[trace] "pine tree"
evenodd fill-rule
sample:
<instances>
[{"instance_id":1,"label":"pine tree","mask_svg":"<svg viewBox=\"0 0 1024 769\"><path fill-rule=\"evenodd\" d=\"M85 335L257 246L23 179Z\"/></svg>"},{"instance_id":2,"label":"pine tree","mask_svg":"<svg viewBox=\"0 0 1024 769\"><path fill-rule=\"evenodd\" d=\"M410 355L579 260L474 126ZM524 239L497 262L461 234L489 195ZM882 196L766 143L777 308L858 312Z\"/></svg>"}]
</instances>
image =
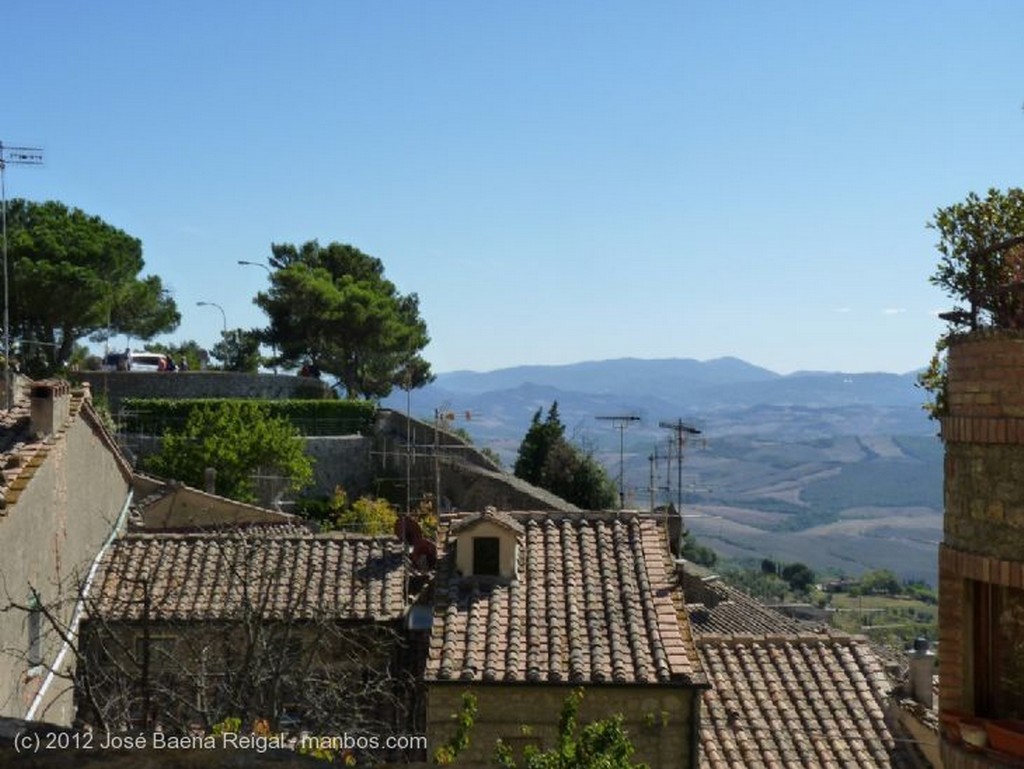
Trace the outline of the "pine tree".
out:
<instances>
[{"instance_id":1,"label":"pine tree","mask_svg":"<svg viewBox=\"0 0 1024 769\"><path fill-rule=\"evenodd\" d=\"M589 454L584 453L565 438L565 428L559 417L557 401L554 401L542 422L542 409L538 409L520 446L514 469L515 476L547 490L584 509L606 509L614 506L617 496L614 485L603 467Z\"/></svg>"}]
</instances>

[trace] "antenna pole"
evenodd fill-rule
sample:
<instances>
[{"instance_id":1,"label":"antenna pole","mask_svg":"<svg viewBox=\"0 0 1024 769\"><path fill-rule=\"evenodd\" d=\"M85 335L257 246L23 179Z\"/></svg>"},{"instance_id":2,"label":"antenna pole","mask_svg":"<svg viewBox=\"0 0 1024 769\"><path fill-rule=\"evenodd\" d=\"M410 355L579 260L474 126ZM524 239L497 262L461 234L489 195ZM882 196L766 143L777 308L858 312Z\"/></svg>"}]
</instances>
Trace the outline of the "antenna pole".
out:
<instances>
[{"instance_id":1,"label":"antenna pole","mask_svg":"<svg viewBox=\"0 0 1024 769\"><path fill-rule=\"evenodd\" d=\"M649 465L649 475L650 511L653 515L656 507L655 492L655 475L657 459L657 446L655 443L654 452L648 457Z\"/></svg>"},{"instance_id":2,"label":"antenna pole","mask_svg":"<svg viewBox=\"0 0 1024 769\"><path fill-rule=\"evenodd\" d=\"M620 436L620 448L619 489L619 503L620 509L625 509L624 478L624 432L625 428L630 422L639 421L640 417L631 415L619 416L598 416L597 419L611 421L615 427L619 430Z\"/></svg>"},{"instance_id":3,"label":"antenna pole","mask_svg":"<svg viewBox=\"0 0 1024 769\"><path fill-rule=\"evenodd\" d=\"M686 440L686 435L694 435L701 434L702 431L690 425L684 423L682 419L678 419L674 422L669 422L663 421L659 423L660 426L671 430L675 433L675 439L677 454L676 458L677 466L677 502L678 514L682 516L682 496L683 492L682 483L682 472L683 450Z\"/></svg>"},{"instance_id":4,"label":"antenna pole","mask_svg":"<svg viewBox=\"0 0 1024 769\"><path fill-rule=\"evenodd\" d=\"M5 407L9 412L13 404L13 383L10 362L9 280L5 174L6 166L9 162L16 165L41 165L43 161L42 149L32 147L16 147L6 146L0 140L0 217L2 225L3 312L3 321L4 333L3 340Z\"/></svg>"}]
</instances>

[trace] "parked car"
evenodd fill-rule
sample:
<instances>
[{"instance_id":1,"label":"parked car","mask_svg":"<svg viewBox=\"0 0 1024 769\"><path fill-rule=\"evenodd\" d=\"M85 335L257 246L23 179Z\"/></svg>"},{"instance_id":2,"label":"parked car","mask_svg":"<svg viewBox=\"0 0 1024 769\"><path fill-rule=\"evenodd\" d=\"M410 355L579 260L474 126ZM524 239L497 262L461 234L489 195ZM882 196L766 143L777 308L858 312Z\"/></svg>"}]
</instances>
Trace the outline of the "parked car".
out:
<instances>
[{"instance_id":1,"label":"parked car","mask_svg":"<svg viewBox=\"0 0 1024 769\"><path fill-rule=\"evenodd\" d=\"M105 356L102 363L102 370L109 371L131 371L138 372L163 371L168 369L168 357L162 353L142 352L123 352L121 353L110 353Z\"/></svg>"}]
</instances>

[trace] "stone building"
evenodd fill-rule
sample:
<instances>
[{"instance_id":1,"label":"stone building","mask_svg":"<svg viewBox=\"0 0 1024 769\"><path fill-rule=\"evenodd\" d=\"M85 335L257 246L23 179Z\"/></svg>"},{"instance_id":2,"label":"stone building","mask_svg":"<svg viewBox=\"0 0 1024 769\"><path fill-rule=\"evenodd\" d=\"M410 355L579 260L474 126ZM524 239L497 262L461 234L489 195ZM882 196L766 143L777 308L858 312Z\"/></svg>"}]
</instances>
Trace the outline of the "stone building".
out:
<instances>
[{"instance_id":1,"label":"stone building","mask_svg":"<svg viewBox=\"0 0 1024 769\"><path fill-rule=\"evenodd\" d=\"M264 720L272 733L298 728L310 729L315 735L403 733L415 708L414 659L405 634L408 564L402 544L395 539L333 533L317 536L295 524L256 524L217 531L131 533L118 539L102 559L82 630L82 681L79 718L99 730L163 730L172 734L207 733L224 718L239 717L247 727Z\"/></svg>"},{"instance_id":2,"label":"stone building","mask_svg":"<svg viewBox=\"0 0 1024 769\"><path fill-rule=\"evenodd\" d=\"M131 469L92 407L89 388L72 391L68 384L59 380L29 383L12 408L0 414L0 463L3 469L0 497L0 607L9 610L0 612L0 716L44 720L63 725L70 724L73 714L70 678L75 668L74 633L81 611L80 594L88 591L94 562L118 532L123 530L131 497Z\"/></svg>"},{"instance_id":3,"label":"stone building","mask_svg":"<svg viewBox=\"0 0 1024 769\"><path fill-rule=\"evenodd\" d=\"M708 683L689 633L681 589L676 581L663 519L634 513L502 513L491 510L454 519L444 534L433 604L433 624L425 672L427 737L432 746L446 741L463 692L473 692L479 706L470 748L461 760L487 762L498 738L518 750L526 743L552 748L563 701L577 687L585 690L579 717L584 722L621 713L638 759L655 769L697 766L699 700Z\"/></svg>"},{"instance_id":4,"label":"stone building","mask_svg":"<svg viewBox=\"0 0 1024 769\"><path fill-rule=\"evenodd\" d=\"M944 536L939 555L940 600L939 611L940 708L947 723L973 717L973 725L992 729L1001 719L1024 717L1024 476L1024 332L987 328L952 337L948 350L947 414L942 418L942 437L945 443ZM1000 766L1000 749L989 738L989 754L966 750L962 741L966 728L947 728L942 748L946 767Z\"/></svg>"}]
</instances>

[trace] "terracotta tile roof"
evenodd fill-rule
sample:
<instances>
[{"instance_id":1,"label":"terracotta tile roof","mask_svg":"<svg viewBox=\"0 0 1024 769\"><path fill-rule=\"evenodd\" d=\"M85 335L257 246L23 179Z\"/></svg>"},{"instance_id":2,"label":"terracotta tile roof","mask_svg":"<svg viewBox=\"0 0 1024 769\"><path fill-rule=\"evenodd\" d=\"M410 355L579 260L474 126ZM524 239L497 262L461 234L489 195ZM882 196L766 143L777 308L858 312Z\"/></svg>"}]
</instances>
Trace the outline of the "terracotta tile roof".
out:
<instances>
[{"instance_id":1,"label":"terracotta tile roof","mask_svg":"<svg viewBox=\"0 0 1024 769\"><path fill-rule=\"evenodd\" d=\"M879 661L865 640L806 636L787 638L705 636L697 642L713 687L703 693L700 765L708 769L741 768L757 766L888 767L908 765L884 718L889 684Z\"/></svg>"},{"instance_id":2,"label":"terracotta tile roof","mask_svg":"<svg viewBox=\"0 0 1024 769\"><path fill-rule=\"evenodd\" d=\"M454 572L453 542L457 527L450 528L446 555L439 562L432 634L425 675L428 680L548 683L704 683L704 679L682 610L682 595L675 586L663 526L657 520L633 514L516 513L511 517L524 531L519 537L517 578L505 583L462 578Z\"/></svg>"},{"instance_id":3,"label":"terracotta tile roof","mask_svg":"<svg viewBox=\"0 0 1024 769\"><path fill-rule=\"evenodd\" d=\"M112 454L127 479L131 474L131 467L93 409L89 387L72 391L67 383L59 380L47 380L34 383L51 386L62 392L67 399L67 419L60 425L56 434L43 437L33 434L31 427L31 401L28 395L27 380L21 380L10 409L0 409L0 519L9 512L54 447L63 439L71 423L78 418L83 418Z\"/></svg>"},{"instance_id":4,"label":"terracotta tile roof","mask_svg":"<svg viewBox=\"0 0 1024 769\"><path fill-rule=\"evenodd\" d=\"M140 620L148 587L152 619L199 620L233 619L249 608L269 618L302 619L327 616L339 619L393 620L404 614L404 553L399 541L355 536L284 535L277 526L261 532L258 526L240 532L212 534L131 534L115 542L103 559L93 594L95 601L91 614L111 620Z\"/></svg>"},{"instance_id":5,"label":"terracotta tile roof","mask_svg":"<svg viewBox=\"0 0 1024 769\"><path fill-rule=\"evenodd\" d=\"M720 582L703 580L697 575L687 574L683 580L694 636L711 688L703 692L699 765L707 769L745 769L749 767L913 767L906 745L896 740L885 719L892 683L885 673L884 662L864 638L814 628L773 611L742 592Z\"/></svg>"},{"instance_id":6,"label":"terracotta tile roof","mask_svg":"<svg viewBox=\"0 0 1024 769\"><path fill-rule=\"evenodd\" d=\"M492 521L501 525L521 535L524 531L522 525L518 523L511 514L495 510L494 508L489 508L481 512L471 514L460 518L452 523L449 531L454 534L464 530L479 522Z\"/></svg>"},{"instance_id":7,"label":"terracotta tile roof","mask_svg":"<svg viewBox=\"0 0 1024 769\"><path fill-rule=\"evenodd\" d=\"M725 634L732 633L783 634L804 633L816 627L788 617L760 603L741 591L730 586L717 577L703 572L693 572L688 564L682 578L683 589L687 611L695 635L711 633Z\"/></svg>"},{"instance_id":8,"label":"terracotta tile roof","mask_svg":"<svg viewBox=\"0 0 1024 769\"><path fill-rule=\"evenodd\" d=\"M223 497L173 481L167 481L136 472L133 477L136 496L131 508L130 531L151 533L200 532L211 533L219 529L229 531L245 526L257 526L262 531L269 532L275 530L298 536L315 533L320 530L316 523L302 517ZM217 510L217 515L211 514L210 510ZM175 514L183 510L185 515Z\"/></svg>"}]
</instances>

